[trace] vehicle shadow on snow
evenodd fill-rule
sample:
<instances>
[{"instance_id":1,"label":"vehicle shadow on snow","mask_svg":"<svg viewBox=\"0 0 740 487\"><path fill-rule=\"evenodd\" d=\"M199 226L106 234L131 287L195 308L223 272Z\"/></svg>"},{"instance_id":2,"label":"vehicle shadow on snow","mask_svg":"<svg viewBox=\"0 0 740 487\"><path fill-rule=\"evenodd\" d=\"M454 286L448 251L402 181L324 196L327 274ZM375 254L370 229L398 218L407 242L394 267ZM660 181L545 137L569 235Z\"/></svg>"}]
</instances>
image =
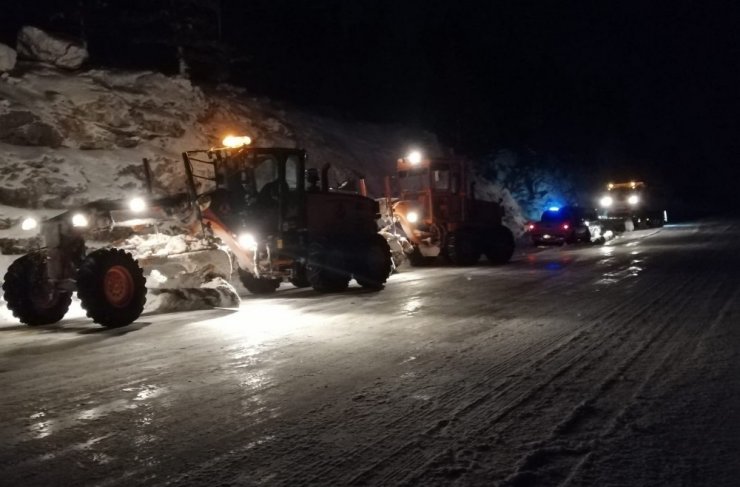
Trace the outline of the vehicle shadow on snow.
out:
<instances>
[{"instance_id":1,"label":"vehicle shadow on snow","mask_svg":"<svg viewBox=\"0 0 740 487\"><path fill-rule=\"evenodd\" d=\"M345 290L340 292L321 293L316 291L311 288L298 288L279 290L276 293L268 295L253 295L246 291L240 294L241 299L249 301L256 300L269 300L292 299L298 298L303 299L324 299L332 297L339 298L343 296L353 297L359 295L370 295L382 293L384 289L378 290L368 289L357 286L351 286Z\"/></svg>"},{"instance_id":2,"label":"vehicle shadow on snow","mask_svg":"<svg viewBox=\"0 0 740 487\"><path fill-rule=\"evenodd\" d=\"M20 329L24 329L30 334L41 336L50 336L56 334L75 334L77 338L65 340L44 341L40 343L30 343L4 351L2 355L9 356L38 355L53 352L59 352L74 349L78 347L94 345L101 342L126 335L149 326L151 322L137 322L127 326L116 328L105 328L90 322L74 319L76 320L65 321L55 324L36 327L12 327L17 333ZM1 331L11 330L11 327L1 329Z\"/></svg>"},{"instance_id":3,"label":"vehicle shadow on snow","mask_svg":"<svg viewBox=\"0 0 740 487\"><path fill-rule=\"evenodd\" d=\"M104 327L94 323L90 320L76 318L69 320L63 320L57 323L47 325L35 326L28 326L22 324L0 328L0 333L5 332L12 332L25 331L38 334L75 333L81 335L86 335L103 334L113 336L121 336L144 328L152 324L151 322L142 321L138 321L126 326L111 328Z\"/></svg>"}]
</instances>

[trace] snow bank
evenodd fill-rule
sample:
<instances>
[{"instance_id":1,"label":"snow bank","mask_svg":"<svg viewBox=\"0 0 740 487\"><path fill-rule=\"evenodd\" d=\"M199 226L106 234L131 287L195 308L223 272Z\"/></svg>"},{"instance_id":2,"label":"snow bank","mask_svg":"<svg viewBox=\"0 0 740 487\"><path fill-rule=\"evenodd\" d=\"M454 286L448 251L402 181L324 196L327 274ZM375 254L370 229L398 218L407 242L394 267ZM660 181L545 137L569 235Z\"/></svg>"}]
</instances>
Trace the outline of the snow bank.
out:
<instances>
[{"instance_id":1,"label":"snow bank","mask_svg":"<svg viewBox=\"0 0 740 487\"><path fill-rule=\"evenodd\" d=\"M47 33L35 27L25 25L18 34L17 45L18 53L25 58L49 63L65 69L78 69L89 57L86 47L80 43Z\"/></svg>"},{"instance_id":2,"label":"snow bank","mask_svg":"<svg viewBox=\"0 0 740 487\"><path fill-rule=\"evenodd\" d=\"M0 44L0 73L11 71L15 67L17 56L17 54L15 50L3 44Z\"/></svg>"},{"instance_id":3,"label":"snow bank","mask_svg":"<svg viewBox=\"0 0 740 487\"><path fill-rule=\"evenodd\" d=\"M230 308L238 308L240 304L240 298L235 288L223 278L216 278L205 283L199 288L180 288L148 289L147 301L144 312L149 314L182 311L190 311L202 309L210 309L215 307Z\"/></svg>"}]
</instances>

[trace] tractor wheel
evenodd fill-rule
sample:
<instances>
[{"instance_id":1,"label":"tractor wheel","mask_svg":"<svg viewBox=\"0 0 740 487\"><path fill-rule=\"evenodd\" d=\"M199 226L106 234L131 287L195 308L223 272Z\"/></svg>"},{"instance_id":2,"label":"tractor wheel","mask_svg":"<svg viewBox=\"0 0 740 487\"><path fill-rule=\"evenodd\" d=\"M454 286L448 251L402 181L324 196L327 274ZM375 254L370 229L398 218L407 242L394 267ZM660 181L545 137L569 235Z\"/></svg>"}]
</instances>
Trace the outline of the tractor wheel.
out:
<instances>
[{"instance_id":1,"label":"tractor wheel","mask_svg":"<svg viewBox=\"0 0 740 487\"><path fill-rule=\"evenodd\" d=\"M346 259L341 250L338 246L329 244L325 241L314 241L309 245L308 254L308 261L306 267L306 272L307 278L314 290L323 293L344 291L348 286L351 276L347 270Z\"/></svg>"},{"instance_id":2,"label":"tractor wheel","mask_svg":"<svg viewBox=\"0 0 740 487\"><path fill-rule=\"evenodd\" d=\"M7 306L22 323L32 326L51 324L60 321L66 313L71 303L71 293L51 289L47 281L46 260L46 254L41 252L35 252L23 256L17 259L10 265L4 278L3 289Z\"/></svg>"},{"instance_id":3,"label":"tractor wheel","mask_svg":"<svg viewBox=\"0 0 740 487\"><path fill-rule=\"evenodd\" d=\"M303 264L297 263L294 265L294 269L293 278L292 276L289 282L298 288L304 288L312 286L307 277L306 266Z\"/></svg>"},{"instance_id":4,"label":"tractor wheel","mask_svg":"<svg viewBox=\"0 0 740 487\"><path fill-rule=\"evenodd\" d=\"M276 279L262 278L255 277L249 272L239 268L238 271L241 282L248 291L253 294L261 295L274 293L280 285L280 281Z\"/></svg>"},{"instance_id":5,"label":"tractor wheel","mask_svg":"<svg viewBox=\"0 0 740 487\"><path fill-rule=\"evenodd\" d=\"M354 277L358 284L364 288L378 290L383 289L384 285L392 270L391 252L389 244L382 235L375 234L363 251L357 256L356 270Z\"/></svg>"},{"instance_id":6,"label":"tractor wheel","mask_svg":"<svg viewBox=\"0 0 740 487\"><path fill-rule=\"evenodd\" d=\"M461 266L470 266L476 264L480 257L480 252L475 237L471 232L461 231L450 232L447 239L446 246L447 255L449 259L454 265Z\"/></svg>"},{"instance_id":7,"label":"tractor wheel","mask_svg":"<svg viewBox=\"0 0 740 487\"><path fill-rule=\"evenodd\" d=\"M143 311L147 291L142 270L132 255L120 249L100 249L89 254L82 262L77 273L77 294L82 306L93 321L105 327L118 327L128 325L137 319Z\"/></svg>"},{"instance_id":8,"label":"tractor wheel","mask_svg":"<svg viewBox=\"0 0 740 487\"><path fill-rule=\"evenodd\" d=\"M491 264L498 265L508 263L514 252L515 246L515 242L513 234L509 228L502 225L488 233L485 254Z\"/></svg>"}]
</instances>

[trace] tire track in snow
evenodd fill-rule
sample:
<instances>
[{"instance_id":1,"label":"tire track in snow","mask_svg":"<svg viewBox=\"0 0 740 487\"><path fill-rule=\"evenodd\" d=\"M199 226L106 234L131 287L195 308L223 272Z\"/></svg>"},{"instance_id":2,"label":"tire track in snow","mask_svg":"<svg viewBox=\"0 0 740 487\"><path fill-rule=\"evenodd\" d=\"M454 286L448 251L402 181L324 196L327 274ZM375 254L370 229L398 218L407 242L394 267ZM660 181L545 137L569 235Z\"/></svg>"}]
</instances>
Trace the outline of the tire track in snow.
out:
<instances>
[{"instance_id":1,"label":"tire track in snow","mask_svg":"<svg viewBox=\"0 0 740 487\"><path fill-rule=\"evenodd\" d=\"M291 450L280 447L280 438L262 447L263 452L252 452L250 463L255 466L255 478L259 477L259 465L269 465L271 469L278 469L275 458L289 458L291 462L279 470L296 473L283 481L287 484L307 482L306 473L310 469L314 483L326 483L332 478L331 471L341 470L339 464L350 463L367 455L386 454L388 449L381 443L391 439L398 429L408 429L409 421L415 424L417 422L414 416L419 414L419 410L410 411L398 418L397 411L393 410L390 423L377 428L380 431L389 431L390 433L379 438L375 438L368 447L339 458L323 456L317 459L313 448L307 448L305 454L301 455L299 450ZM332 417L336 415L339 406L335 403L327 403L324 407L309 413L314 424L330 424ZM356 410L357 404L351 404L351 409L347 407L347 412L353 412L354 416L348 416L343 412L343 423L352 424L355 420L364 421L369 413L364 409ZM301 438L300 425L285 426L297 434L291 438L285 438L283 442L292 443ZM343 424L333 424L332 429L323 433L330 436L335 435L342 436ZM446 403L452 408L459 397L453 393L446 394ZM534 302L549 292L546 288L536 293ZM209 468L209 472L203 472L203 479L218 473ZM439 412L432 407L429 416L433 418L439 416ZM573 332L569 328L565 333L555 338L559 339ZM511 301L526 300L527 296L518 296ZM229 470L225 460L221 470ZM197 478L199 469L195 468L192 472ZM516 355L510 360L517 360L521 357ZM343 482L347 479L338 479L337 482ZM545 349L552 344L547 342ZM456 274L453 278L460 278ZM615 310L620 306L614 306ZM542 352L538 350L536 355ZM373 425L374 429L379 425ZM462 389L461 394L466 392Z\"/></svg>"},{"instance_id":2,"label":"tire track in snow","mask_svg":"<svg viewBox=\"0 0 740 487\"><path fill-rule=\"evenodd\" d=\"M593 342L579 354L569 357L566 363L545 381L536 383L504 407L502 412L494 415L489 421L482 414L477 420L486 424L485 428L456 434L455 437L484 439L481 449L484 453L470 456L477 457L466 466L461 468L460 463L465 461L444 452L428 461L424 467L411 478L406 478L406 483L412 484L429 481L428 477L430 473L443 472L450 472L453 478L461 477L469 472L471 464L487 462L480 457L486 457L485 452L491 449L490 442L503 437L505 431L512 429L511 424L515 425L514 430L523 430L526 425L535 433L531 439L526 439L527 432L518 431L515 436L520 447L499 455L498 464L502 463L500 457L516 457L515 453L523 446L527 452L532 443L536 444L540 441L538 432L542 430L542 420L538 418L542 413L539 406L535 407L529 406L529 402L537 399L547 389L556 388L556 383L565 384L603 360L607 354L604 348L605 341L628 336L632 330L623 329L621 333L611 333L598 343ZM514 417L507 423L498 428L498 423L513 412ZM544 422L549 423L558 420L545 415ZM584 363L585 356L595 352L594 356ZM563 407L562 398L556 406L558 410ZM467 423L474 423L477 421L470 418ZM530 418L535 418L534 425ZM476 448L468 448L468 452Z\"/></svg>"},{"instance_id":3,"label":"tire track in snow","mask_svg":"<svg viewBox=\"0 0 740 487\"><path fill-rule=\"evenodd\" d=\"M571 414L555 427L550 437L521 460L517 469L507 481L507 485L518 485L538 479L538 475L546 475L546 483L571 482L575 475L590 459L593 451L597 444L612 434L618 426L622 425L622 419L630 408L637 403L641 392L658 378L661 371L665 372L671 362L686 356L683 349L695 347L694 340L706 332L700 321L674 326L669 335L660 342L656 341L676 323L686 316L686 311L707 300L713 302L725 283L717 278L722 274L716 273L705 277L703 281L693 282L688 292L677 293L677 298L685 298L664 317L661 325L646 342L642 343L617 369L598 385L595 393L576 407ZM640 380L625 380L624 375L637 375ZM651 347L651 354L645 353Z\"/></svg>"},{"instance_id":4,"label":"tire track in snow","mask_svg":"<svg viewBox=\"0 0 740 487\"><path fill-rule=\"evenodd\" d=\"M593 451L600 441L606 441L620 429L630 426L628 418L633 410L642 404L641 398L647 387L658 382L660 377L668 377L676 362L684 362L689 355L696 358L695 353L698 348L726 316L732 306L736 303L740 294L740 290L736 285L729 288L720 302L724 302L719 308L716 315L708 327L704 327L701 320L695 320L688 335L682 335L683 329L678 327L666 343L667 345L659 360L653 365L638 386L631 394L624 407L618 410L604 427L595 441L596 445L578 462L574 465L561 485L568 485L572 483L583 467L591 461L593 455ZM718 298L726 282L718 282L717 291L708 301L713 302ZM675 340L675 336L681 334L680 340Z\"/></svg>"},{"instance_id":5,"label":"tire track in snow","mask_svg":"<svg viewBox=\"0 0 740 487\"><path fill-rule=\"evenodd\" d=\"M590 330L598 326L612 330L610 334L601 338L601 342L594 342L579 355L573 357L565 355L566 362L545 381L537 381L534 385L512 399L492 416L489 409L483 408L480 419L495 424L523 405L548 385L565 374L577 364L584 355L603 346L603 341L627 332L616 326L623 318L620 313L630 303L618 303L605 312L605 319L599 323L588 323L552 348L553 342L549 342L540 347L526 347L515 354L512 358L512 362L524 356L535 356L536 360L518 367L515 371L507 373L508 378L492 388L487 387L488 382L504 373L507 363L499 364L480 374L487 378L469 388L490 390L478 398L453 412L448 419L433 421L440 412L436 409L425 419L435 424L401 447L395 450L383 460L356 476L350 479L350 483L376 483L394 482L398 480L397 472L408 472L411 467L419 464L419 460L429 448L426 443L439 443L443 451L448 441L443 432L450 425L460 421L468 414L492 401L499 400L509 392L521 386L520 382L510 379L511 376L537 377L536 369L546 367L560 352L567 350ZM629 321L643 314L656 303L675 291L673 288L667 290L640 308L632 310ZM459 395L454 392L447 393L445 399L454 404L459 402L460 396L465 397L465 390L458 390ZM402 455L407 455L411 458L399 465ZM377 470L389 470L385 476ZM423 423L425 418L416 418L416 420ZM397 426L392 423L389 427Z\"/></svg>"},{"instance_id":6,"label":"tire track in snow","mask_svg":"<svg viewBox=\"0 0 740 487\"><path fill-rule=\"evenodd\" d=\"M653 300L644 307L637 312L633 314L633 316L624 321L628 323L632 322L635 317L640 315L645 316L651 316L645 313L646 309L651 307L651 305L656 303L664 298L666 294L672 294L672 298L669 303L664 303L663 306L665 307L672 308L672 303L679 302L686 293L687 295L686 289L693 284L688 282L683 284L683 289L679 289L678 291L667 286L668 291L661 296ZM441 463L442 467L436 464L436 468L444 468L445 462L437 462L438 459L433 459L428 462L428 466L437 463ZM548 384L541 384L542 387L536 387L529 390L534 393L538 392L543 388L547 386L552 381L548 381ZM627 336L635 330L634 326L621 333L621 336ZM510 410L523 406L524 402L518 400L513 406ZM483 432L479 431L473 434L463 435L461 436L468 437L477 437ZM445 457L449 458L450 456L447 451L443 451L440 455L440 457ZM462 472L453 465L451 468L453 471L457 470L457 473L464 473L464 468ZM556 375L559 376L563 373L568 371L560 371L560 369ZM604 337L602 341L612 338L613 334L612 336ZM592 350L597 349L603 345L599 344L598 346L592 348ZM413 483L418 480L419 476L410 482ZM601 356L597 356L594 360L598 360L602 358ZM571 364L566 364L565 368L570 368ZM481 399L488 399L488 397L485 397ZM660 281L664 281L664 279L660 279ZM440 442L444 444L444 441ZM389 480L388 478L383 480ZM531 398L532 394L529 395ZM695 285L697 283L693 283ZM447 463L449 464L449 460Z\"/></svg>"}]
</instances>

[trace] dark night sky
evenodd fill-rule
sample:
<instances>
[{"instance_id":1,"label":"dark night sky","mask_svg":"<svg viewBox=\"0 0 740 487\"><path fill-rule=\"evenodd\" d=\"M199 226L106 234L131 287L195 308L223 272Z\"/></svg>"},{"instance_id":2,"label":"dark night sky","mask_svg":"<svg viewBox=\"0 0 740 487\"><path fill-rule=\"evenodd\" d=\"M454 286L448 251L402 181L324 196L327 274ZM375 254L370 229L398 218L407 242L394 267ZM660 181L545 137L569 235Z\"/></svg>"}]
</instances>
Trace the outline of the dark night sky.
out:
<instances>
[{"instance_id":1,"label":"dark night sky","mask_svg":"<svg viewBox=\"0 0 740 487\"><path fill-rule=\"evenodd\" d=\"M737 7L731 2L623 2L380 0L207 0L200 2L177 0L115 2L98 0L66 2L36 0L10 8L1 36L8 43L19 23L30 22L79 35L74 8L86 4L85 28L95 63L123 66L173 68L170 46L153 49L152 44L171 44L174 37L185 38L193 52L206 52L218 37L216 6L222 6L222 43L229 46L231 80L255 91L311 107L329 108L357 118L414 123L435 131L442 140L469 154L479 155L501 147L530 148L577 160L583 169L617 177L630 174L669 181L679 193L708 195L719 192L725 202L734 202L733 177L739 149L737 119L740 81Z\"/></svg>"}]
</instances>

